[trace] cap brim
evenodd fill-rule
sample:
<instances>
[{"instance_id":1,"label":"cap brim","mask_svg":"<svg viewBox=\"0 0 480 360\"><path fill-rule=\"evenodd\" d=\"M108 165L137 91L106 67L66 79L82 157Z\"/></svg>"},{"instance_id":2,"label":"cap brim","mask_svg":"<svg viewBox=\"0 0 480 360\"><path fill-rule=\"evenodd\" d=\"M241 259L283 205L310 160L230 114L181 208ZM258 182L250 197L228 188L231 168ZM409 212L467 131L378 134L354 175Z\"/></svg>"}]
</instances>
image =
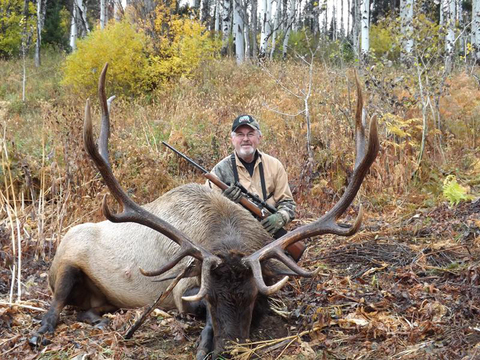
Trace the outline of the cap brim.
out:
<instances>
[{"instance_id":1,"label":"cap brim","mask_svg":"<svg viewBox=\"0 0 480 360\"><path fill-rule=\"evenodd\" d=\"M239 125L232 129L232 131L236 131L239 127L244 126L248 126L255 130L259 130L258 128L251 124L239 124Z\"/></svg>"}]
</instances>

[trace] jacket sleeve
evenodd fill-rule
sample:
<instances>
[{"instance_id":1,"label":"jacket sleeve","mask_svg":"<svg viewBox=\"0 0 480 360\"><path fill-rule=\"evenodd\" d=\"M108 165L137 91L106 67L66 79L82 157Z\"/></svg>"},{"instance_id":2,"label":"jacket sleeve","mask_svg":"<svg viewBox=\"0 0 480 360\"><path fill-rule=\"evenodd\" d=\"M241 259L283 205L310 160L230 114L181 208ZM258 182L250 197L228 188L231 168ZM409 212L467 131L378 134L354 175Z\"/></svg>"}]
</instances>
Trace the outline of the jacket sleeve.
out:
<instances>
[{"instance_id":1,"label":"jacket sleeve","mask_svg":"<svg viewBox=\"0 0 480 360\"><path fill-rule=\"evenodd\" d=\"M277 174L276 172L275 183L276 181L275 191L273 196L276 204L277 210L282 216L284 219L286 224L290 222L295 218L295 214L296 204L293 198L288 182L288 176L282 164L278 160Z\"/></svg>"},{"instance_id":2,"label":"jacket sleeve","mask_svg":"<svg viewBox=\"0 0 480 360\"><path fill-rule=\"evenodd\" d=\"M230 157L227 157L222 160L216 165L214 167L211 171L211 173L218 177L221 181L228 185L232 184L234 182L233 177L233 172L231 168L231 164ZM223 191L214 184L207 179L205 184L214 190L220 193Z\"/></svg>"}]
</instances>

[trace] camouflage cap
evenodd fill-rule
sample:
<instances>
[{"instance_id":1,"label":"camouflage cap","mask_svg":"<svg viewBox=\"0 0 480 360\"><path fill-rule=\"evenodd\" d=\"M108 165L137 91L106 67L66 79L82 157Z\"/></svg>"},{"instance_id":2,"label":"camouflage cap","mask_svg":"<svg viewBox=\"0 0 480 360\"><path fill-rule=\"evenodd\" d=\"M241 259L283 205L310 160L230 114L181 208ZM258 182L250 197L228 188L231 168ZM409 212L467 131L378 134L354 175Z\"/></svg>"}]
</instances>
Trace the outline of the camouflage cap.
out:
<instances>
[{"instance_id":1,"label":"camouflage cap","mask_svg":"<svg viewBox=\"0 0 480 360\"><path fill-rule=\"evenodd\" d=\"M234 132L239 127L243 125L245 125L249 126L255 130L260 130L259 123L250 115L241 115L235 119L232 126L232 131Z\"/></svg>"}]
</instances>

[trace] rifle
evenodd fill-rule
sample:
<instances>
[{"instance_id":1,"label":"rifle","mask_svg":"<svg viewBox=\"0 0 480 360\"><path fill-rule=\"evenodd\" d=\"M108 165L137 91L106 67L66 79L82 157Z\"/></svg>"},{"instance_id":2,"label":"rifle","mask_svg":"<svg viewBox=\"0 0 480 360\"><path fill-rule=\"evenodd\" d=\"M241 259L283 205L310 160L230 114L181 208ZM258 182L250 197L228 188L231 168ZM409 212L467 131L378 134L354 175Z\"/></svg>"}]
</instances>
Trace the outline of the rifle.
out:
<instances>
[{"instance_id":1,"label":"rifle","mask_svg":"<svg viewBox=\"0 0 480 360\"><path fill-rule=\"evenodd\" d=\"M267 217L271 214L278 212L273 206L267 204L257 196L248 192L243 186L240 186L241 191L247 196L240 196L239 204L249 211L260 220L261 220ZM223 182L215 175L211 173L191 159L164 141L162 141L162 144L184 159L202 172L207 179L222 190L226 190L229 186ZM291 245L286 248L287 252L291 255L294 260L298 262L306 247L305 243L300 241ZM287 232L283 227L274 234L274 238L278 238L286 234ZM247 197L252 197L256 201L263 205L262 209Z\"/></svg>"}]
</instances>

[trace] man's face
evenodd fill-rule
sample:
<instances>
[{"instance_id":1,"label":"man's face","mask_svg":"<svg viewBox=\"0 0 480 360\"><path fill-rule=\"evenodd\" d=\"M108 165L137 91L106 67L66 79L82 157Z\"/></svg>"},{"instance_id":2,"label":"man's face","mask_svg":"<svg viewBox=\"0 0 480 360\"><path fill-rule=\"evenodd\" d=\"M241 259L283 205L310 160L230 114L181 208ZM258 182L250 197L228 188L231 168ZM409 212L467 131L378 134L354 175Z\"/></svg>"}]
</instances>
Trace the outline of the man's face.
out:
<instances>
[{"instance_id":1,"label":"man's face","mask_svg":"<svg viewBox=\"0 0 480 360\"><path fill-rule=\"evenodd\" d=\"M247 125L242 125L236 129L235 133L232 137L232 143L238 156L244 160L249 162L253 160L253 156L261 140L261 136L259 132L251 127Z\"/></svg>"}]
</instances>

